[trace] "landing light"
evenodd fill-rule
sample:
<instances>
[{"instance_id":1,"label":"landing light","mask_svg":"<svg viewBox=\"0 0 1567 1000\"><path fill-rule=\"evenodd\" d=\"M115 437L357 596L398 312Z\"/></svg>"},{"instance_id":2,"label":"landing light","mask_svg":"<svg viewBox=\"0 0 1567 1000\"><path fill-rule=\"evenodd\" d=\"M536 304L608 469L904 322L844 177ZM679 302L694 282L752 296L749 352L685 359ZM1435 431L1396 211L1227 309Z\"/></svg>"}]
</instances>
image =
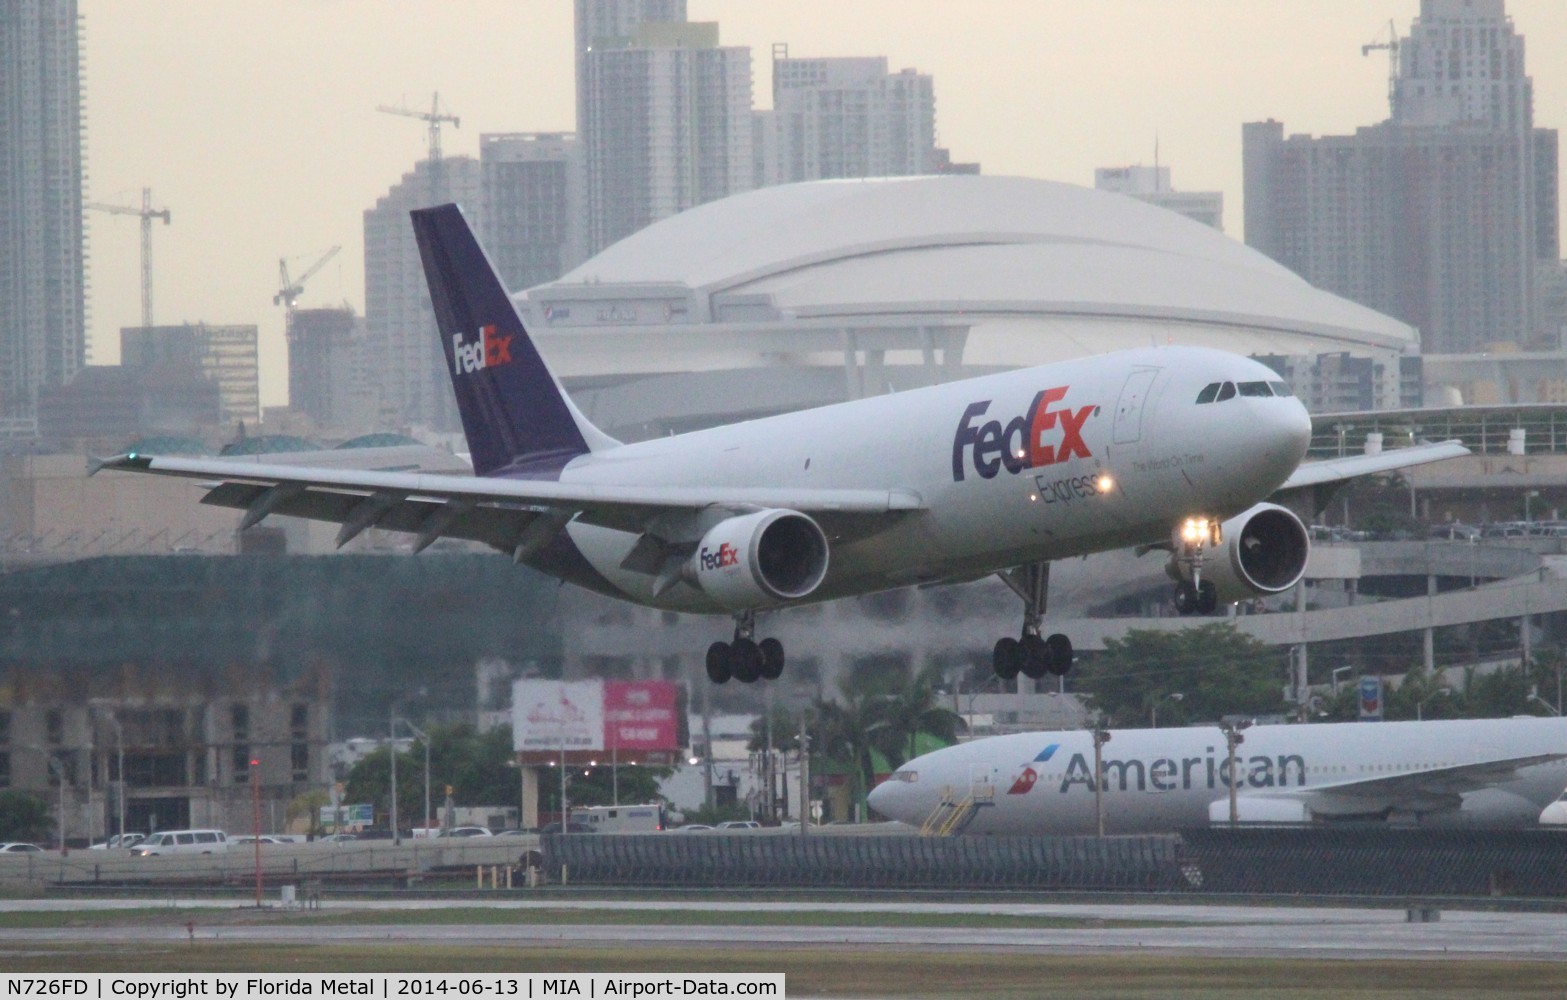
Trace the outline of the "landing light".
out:
<instances>
[{"instance_id":1,"label":"landing light","mask_svg":"<svg viewBox=\"0 0 1567 1000\"><path fill-rule=\"evenodd\" d=\"M1100 475L1096 481L1096 489L1101 494L1106 494L1112 491L1115 485L1114 478L1107 473Z\"/></svg>"}]
</instances>

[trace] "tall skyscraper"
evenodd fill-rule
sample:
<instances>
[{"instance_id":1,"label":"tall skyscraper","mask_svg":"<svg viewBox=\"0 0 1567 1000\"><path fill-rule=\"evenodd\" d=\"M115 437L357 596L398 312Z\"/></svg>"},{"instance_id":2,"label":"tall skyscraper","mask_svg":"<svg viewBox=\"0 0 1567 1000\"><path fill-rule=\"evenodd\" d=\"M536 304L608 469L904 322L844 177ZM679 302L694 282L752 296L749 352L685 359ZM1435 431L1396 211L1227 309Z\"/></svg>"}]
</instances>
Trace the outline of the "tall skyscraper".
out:
<instances>
[{"instance_id":1,"label":"tall skyscraper","mask_svg":"<svg viewBox=\"0 0 1567 1000\"><path fill-rule=\"evenodd\" d=\"M750 189L753 185L751 50L720 45L717 23L684 23L684 4L611 0L579 0L577 7L579 140L583 147L587 217L587 252L591 254L651 223L703 203Z\"/></svg>"},{"instance_id":2,"label":"tall skyscraper","mask_svg":"<svg viewBox=\"0 0 1567 1000\"><path fill-rule=\"evenodd\" d=\"M411 209L428 206L430 197L430 162L422 161L364 213L365 275L365 324L369 351L375 357L367 372L369 390L380 392L379 418L406 427L419 426L440 431L458 430L458 418L421 263L409 218ZM448 157L443 160L443 180L447 198L467 207L477 228L483 221L474 217L482 205L479 162L470 157Z\"/></svg>"},{"instance_id":3,"label":"tall skyscraper","mask_svg":"<svg viewBox=\"0 0 1567 1000\"><path fill-rule=\"evenodd\" d=\"M38 388L68 383L85 364L82 202L82 110L79 19L76 0L0 0L0 436L30 436L35 433Z\"/></svg>"},{"instance_id":4,"label":"tall skyscraper","mask_svg":"<svg viewBox=\"0 0 1567 1000\"><path fill-rule=\"evenodd\" d=\"M318 428L354 433L370 429L375 415L362 405L371 368L362 323L350 308L296 309L289 320L289 405L291 410L307 415Z\"/></svg>"},{"instance_id":5,"label":"tall skyscraper","mask_svg":"<svg viewBox=\"0 0 1567 1000\"><path fill-rule=\"evenodd\" d=\"M820 179L932 174L938 170L935 140L935 101L932 77L909 68L890 75L885 57L789 58L786 46L775 46L773 62L773 110L755 112L758 148L756 183L760 186Z\"/></svg>"},{"instance_id":6,"label":"tall skyscraper","mask_svg":"<svg viewBox=\"0 0 1567 1000\"><path fill-rule=\"evenodd\" d=\"M1422 0L1421 13L1400 48L1391 119L1348 136L1288 136L1278 121L1247 123L1243 128L1247 241L1317 285L1418 326L1426 354L1474 353L1497 343L1555 349L1557 337L1542 324L1534 287L1538 261L1559 253L1556 217L1557 132L1532 127L1532 83L1524 71L1523 43L1499 0Z\"/></svg>"},{"instance_id":7,"label":"tall skyscraper","mask_svg":"<svg viewBox=\"0 0 1567 1000\"><path fill-rule=\"evenodd\" d=\"M575 136L558 133L506 133L481 135L482 238L509 291L516 292L555 279L584 259L582 222L583 218L580 149Z\"/></svg>"}]
</instances>

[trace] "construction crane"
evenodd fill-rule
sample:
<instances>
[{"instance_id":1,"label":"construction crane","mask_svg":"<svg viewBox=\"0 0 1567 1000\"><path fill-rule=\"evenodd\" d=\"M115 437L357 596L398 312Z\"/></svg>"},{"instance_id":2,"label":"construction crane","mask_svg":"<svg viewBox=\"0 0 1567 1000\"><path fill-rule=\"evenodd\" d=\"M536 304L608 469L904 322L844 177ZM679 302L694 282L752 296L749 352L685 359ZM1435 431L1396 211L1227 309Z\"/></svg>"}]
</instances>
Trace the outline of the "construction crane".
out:
<instances>
[{"instance_id":1,"label":"construction crane","mask_svg":"<svg viewBox=\"0 0 1567 1000\"><path fill-rule=\"evenodd\" d=\"M152 254L151 249L151 221L160 217L166 226L172 221L170 211L166 209L153 209L150 188L143 188L141 208L100 203L87 203L84 208L114 214L139 216L141 223L141 322L143 327L151 327L153 322Z\"/></svg>"},{"instance_id":2,"label":"construction crane","mask_svg":"<svg viewBox=\"0 0 1567 1000\"><path fill-rule=\"evenodd\" d=\"M380 112L419 119L428 123L428 150L427 157L430 167L430 199L432 205L446 201L442 163L441 127L444 122L450 122L455 129L460 127L459 116L441 110L439 95L437 91L433 94L430 112L426 112L404 107L396 108L384 105L376 108Z\"/></svg>"},{"instance_id":3,"label":"construction crane","mask_svg":"<svg viewBox=\"0 0 1567 1000\"><path fill-rule=\"evenodd\" d=\"M1362 46L1362 56L1369 56L1373 51L1386 50L1389 54L1388 99L1391 114L1397 111L1395 106L1399 67L1399 54L1400 42L1395 23L1391 19L1388 23L1388 41L1377 40Z\"/></svg>"},{"instance_id":4,"label":"construction crane","mask_svg":"<svg viewBox=\"0 0 1567 1000\"><path fill-rule=\"evenodd\" d=\"M305 283L323 268L341 249L341 245L330 247L321 257L296 279L291 279L286 258L279 258L279 275L280 287L273 300L275 305L284 305L286 312L286 330L287 338L291 343L294 338L293 321L296 300L305 290Z\"/></svg>"}]
</instances>

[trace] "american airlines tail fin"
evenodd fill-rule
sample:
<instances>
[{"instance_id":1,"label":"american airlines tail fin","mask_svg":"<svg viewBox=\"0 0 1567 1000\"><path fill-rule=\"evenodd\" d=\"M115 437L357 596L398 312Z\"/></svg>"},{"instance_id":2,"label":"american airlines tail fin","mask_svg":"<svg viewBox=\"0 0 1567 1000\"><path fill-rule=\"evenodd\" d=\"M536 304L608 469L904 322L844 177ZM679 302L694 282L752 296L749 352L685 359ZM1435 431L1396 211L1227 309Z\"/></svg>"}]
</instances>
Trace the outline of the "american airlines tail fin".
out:
<instances>
[{"instance_id":1,"label":"american airlines tail fin","mask_svg":"<svg viewBox=\"0 0 1567 1000\"><path fill-rule=\"evenodd\" d=\"M428 284L443 350L476 475L491 476L509 472L555 472L576 456L618 444L591 424L571 402L529 338L520 315L457 205L449 204L410 212Z\"/></svg>"}]
</instances>

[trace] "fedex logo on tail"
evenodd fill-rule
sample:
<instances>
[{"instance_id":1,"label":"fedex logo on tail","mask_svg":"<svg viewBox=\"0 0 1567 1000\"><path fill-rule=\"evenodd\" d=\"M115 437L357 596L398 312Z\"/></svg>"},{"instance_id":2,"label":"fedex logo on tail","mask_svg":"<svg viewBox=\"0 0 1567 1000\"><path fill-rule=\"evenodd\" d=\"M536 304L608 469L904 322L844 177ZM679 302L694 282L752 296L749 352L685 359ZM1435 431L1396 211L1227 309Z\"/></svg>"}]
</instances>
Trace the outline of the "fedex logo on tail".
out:
<instances>
[{"instance_id":1,"label":"fedex logo on tail","mask_svg":"<svg viewBox=\"0 0 1567 1000\"><path fill-rule=\"evenodd\" d=\"M976 426L976 421L988 412L991 401L974 402L966 408L955 433L952 456L953 479L960 482L965 479L965 451L972 449L971 463L974 470L984 479L994 478L1003 466L1011 474L1064 462L1073 457L1093 457L1081 434L1087 420L1098 408L1092 404L1074 408L1050 409L1067 395L1069 386L1042 389L1035 397L1026 414L1016 416L1006 423L994 419ZM1046 445L1043 440L1047 432L1061 431L1058 440Z\"/></svg>"},{"instance_id":2,"label":"fedex logo on tail","mask_svg":"<svg viewBox=\"0 0 1567 1000\"><path fill-rule=\"evenodd\" d=\"M500 336L492 323L482 327L476 340L467 344L462 333L453 334L452 338L454 374L461 375L512 362L510 346L513 335Z\"/></svg>"}]
</instances>

